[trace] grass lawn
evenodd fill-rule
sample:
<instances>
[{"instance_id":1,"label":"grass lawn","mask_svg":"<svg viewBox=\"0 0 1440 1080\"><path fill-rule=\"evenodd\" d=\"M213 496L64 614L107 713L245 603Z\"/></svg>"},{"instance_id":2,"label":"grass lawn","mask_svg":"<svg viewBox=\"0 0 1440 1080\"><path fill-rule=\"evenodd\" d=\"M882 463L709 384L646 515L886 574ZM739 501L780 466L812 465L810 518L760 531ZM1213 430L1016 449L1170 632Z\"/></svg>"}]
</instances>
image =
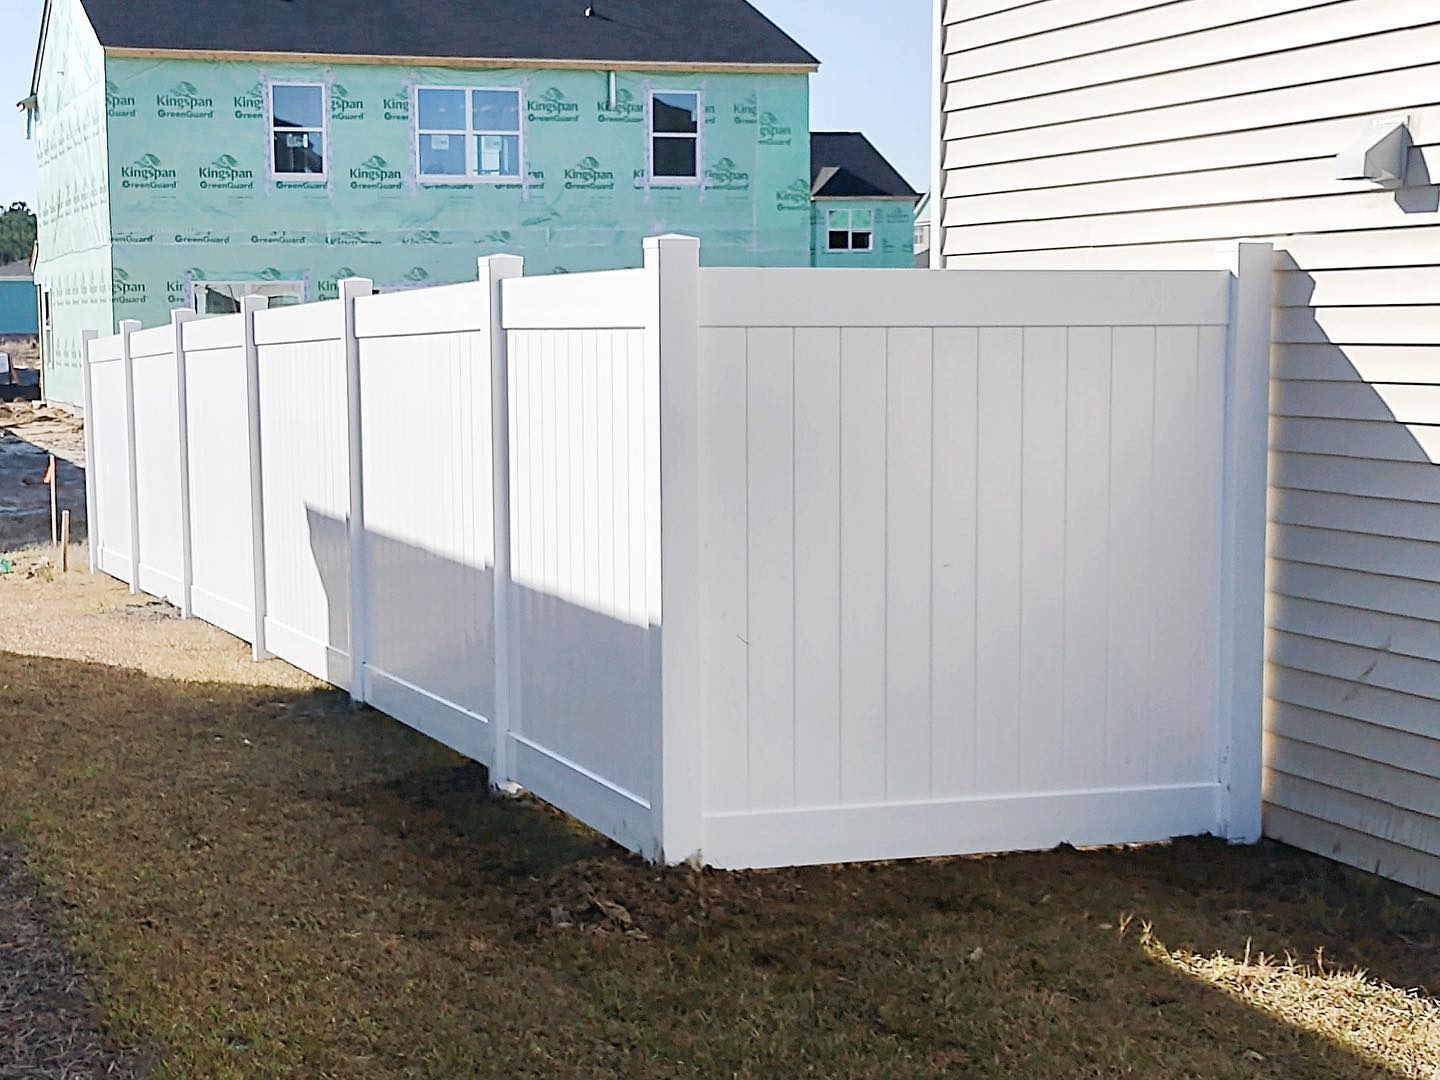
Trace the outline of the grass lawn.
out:
<instances>
[{"instance_id":1,"label":"grass lawn","mask_svg":"<svg viewBox=\"0 0 1440 1080\"><path fill-rule=\"evenodd\" d=\"M105 579L24 580L23 571L0 581L0 835L19 846L49 900L56 931L91 977L109 1037L144 1048L166 1076L956 1076L1440 1076L1440 902L1274 844L1239 850L1205 839L1160 847L732 874L652 869L535 801L488 799L483 771L372 711L363 712L279 662L253 665L243 645L200 623L182 623Z\"/></svg>"}]
</instances>

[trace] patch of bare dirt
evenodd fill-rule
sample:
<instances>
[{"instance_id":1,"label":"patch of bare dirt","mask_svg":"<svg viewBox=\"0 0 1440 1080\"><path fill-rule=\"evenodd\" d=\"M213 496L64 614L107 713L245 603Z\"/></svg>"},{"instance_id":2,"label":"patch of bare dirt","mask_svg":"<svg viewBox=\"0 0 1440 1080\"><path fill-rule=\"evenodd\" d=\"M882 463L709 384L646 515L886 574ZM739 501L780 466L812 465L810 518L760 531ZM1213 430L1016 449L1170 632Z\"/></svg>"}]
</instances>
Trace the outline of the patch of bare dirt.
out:
<instances>
[{"instance_id":1,"label":"patch of bare dirt","mask_svg":"<svg viewBox=\"0 0 1440 1080\"><path fill-rule=\"evenodd\" d=\"M0 844L0 1080L15 1078L64 1077L79 1080L90 1077L139 1077L147 1072L142 1054L134 1049L117 1047L103 1034L101 1017L90 996L87 981L48 929L46 904L25 871L18 851Z\"/></svg>"},{"instance_id":2,"label":"patch of bare dirt","mask_svg":"<svg viewBox=\"0 0 1440 1080\"><path fill-rule=\"evenodd\" d=\"M57 511L71 511L71 541L78 544L86 538L86 517L83 421L65 410L29 402L25 403L0 403L0 554L48 542L51 535L50 489L45 480L50 453L57 459Z\"/></svg>"}]
</instances>

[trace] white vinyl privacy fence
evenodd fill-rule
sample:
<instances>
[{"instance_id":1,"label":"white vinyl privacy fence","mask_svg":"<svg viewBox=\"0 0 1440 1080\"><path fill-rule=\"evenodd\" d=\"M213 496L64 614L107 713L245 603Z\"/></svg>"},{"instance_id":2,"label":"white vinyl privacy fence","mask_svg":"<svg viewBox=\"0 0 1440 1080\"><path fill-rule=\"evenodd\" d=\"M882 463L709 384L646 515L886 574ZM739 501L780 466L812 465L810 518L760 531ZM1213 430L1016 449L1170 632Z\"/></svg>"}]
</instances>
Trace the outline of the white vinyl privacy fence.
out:
<instances>
[{"instance_id":1,"label":"white vinyl privacy fence","mask_svg":"<svg viewBox=\"0 0 1440 1080\"><path fill-rule=\"evenodd\" d=\"M98 567L282 657L489 766L494 784L526 788L649 857L741 867L1149 840L1207 832L1243 841L1259 837L1269 249L1241 246L1235 272L976 272L701 269L694 239L650 239L643 269L526 279L518 258L484 258L478 282L377 297L365 280L345 281L337 301L196 320L90 340L87 370L94 559Z\"/></svg>"}]
</instances>

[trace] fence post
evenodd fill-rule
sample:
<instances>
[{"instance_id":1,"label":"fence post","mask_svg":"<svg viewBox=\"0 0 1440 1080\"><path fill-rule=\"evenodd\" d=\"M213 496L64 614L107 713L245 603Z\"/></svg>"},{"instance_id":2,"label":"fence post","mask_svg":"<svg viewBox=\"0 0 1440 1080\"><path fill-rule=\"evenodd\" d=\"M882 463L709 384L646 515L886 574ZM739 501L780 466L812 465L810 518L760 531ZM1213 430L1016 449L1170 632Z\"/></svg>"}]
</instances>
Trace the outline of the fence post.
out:
<instances>
[{"instance_id":1,"label":"fence post","mask_svg":"<svg viewBox=\"0 0 1440 1080\"><path fill-rule=\"evenodd\" d=\"M346 375L349 500L348 529L348 546L350 694L353 703L362 705L365 699L364 676L366 656L367 585L365 559L365 534L362 409L359 347L355 326L356 299L373 295L373 283L370 279L348 278L339 282Z\"/></svg>"},{"instance_id":2,"label":"fence post","mask_svg":"<svg viewBox=\"0 0 1440 1080\"><path fill-rule=\"evenodd\" d=\"M664 862L700 861L703 836L703 735L700 710L699 523L698 495L699 261L700 241L689 236L665 235L644 240L644 267L650 291L650 307L645 334L646 372L658 374L659 438L660 686L658 755L654 764L655 792L652 802L658 851Z\"/></svg>"},{"instance_id":3,"label":"fence post","mask_svg":"<svg viewBox=\"0 0 1440 1080\"><path fill-rule=\"evenodd\" d=\"M83 430L85 457L86 528L89 573L94 574L98 568L98 519L97 468L95 459L93 395L91 365L91 345L99 337L96 330L85 330L81 333L83 388Z\"/></svg>"},{"instance_id":4,"label":"fence post","mask_svg":"<svg viewBox=\"0 0 1440 1080\"><path fill-rule=\"evenodd\" d=\"M490 349L492 448L492 495L494 562L492 578L492 629L495 699L491 724L493 741L489 777L492 788L515 792L512 748L509 735L516 704L513 698L511 598L511 556L509 410L507 336L503 325L502 304L502 281L523 276L523 258L507 255L495 255L478 259L478 280L486 285L488 308L487 331Z\"/></svg>"},{"instance_id":5,"label":"fence post","mask_svg":"<svg viewBox=\"0 0 1440 1080\"><path fill-rule=\"evenodd\" d=\"M265 623L267 607L267 591L265 554L259 365L255 333L255 316L267 303L264 298L252 295L242 298L241 304L247 397L247 431L252 557L252 604L253 614L252 657L256 662L271 656L266 646Z\"/></svg>"},{"instance_id":6,"label":"fence post","mask_svg":"<svg viewBox=\"0 0 1440 1080\"><path fill-rule=\"evenodd\" d=\"M130 594L139 593L140 541L140 530L138 496L138 472L133 364L131 345L131 336L142 327L138 320L123 320L119 325L121 344L127 450L127 485L128 489L130 561L129 580Z\"/></svg>"},{"instance_id":7,"label":"fence post","mask_svg":"<svg viewBox=\"0 0 1440 1080\"><path fill-rule=\"evenodd\" d=\"M1271 331L1273 280L1273 247L1263 243L1240 243L1234 253L1225 402L1225 466L1222 551L1222 633L1220 706L1226 714L1221 723L1221 829L1232 843L1253 843L1262 835L1262 753L1264 712L1266 548Z\"/></svg>"},{"instance_id":8,"label":"fence post","mask_svg":"<svg viewBox=\"0 0 1440 1080\"><path fill-rule=\"evenodd\" d=\"M195 312L185 309L176 309L171 312L178 424L178 454L179 494L181 541L181 618L189 618L192 614L193 559L189 460L187 375L183 339L185 323L198 317Z\"/></svg>"}]
</instances>

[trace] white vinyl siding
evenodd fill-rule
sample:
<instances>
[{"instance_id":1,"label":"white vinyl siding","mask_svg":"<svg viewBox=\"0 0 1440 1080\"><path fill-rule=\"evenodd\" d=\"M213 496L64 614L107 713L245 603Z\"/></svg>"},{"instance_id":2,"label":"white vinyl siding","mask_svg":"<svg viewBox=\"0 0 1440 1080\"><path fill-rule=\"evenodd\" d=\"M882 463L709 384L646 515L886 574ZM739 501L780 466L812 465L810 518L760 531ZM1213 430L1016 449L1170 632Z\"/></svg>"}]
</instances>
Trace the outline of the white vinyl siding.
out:
<instances>
[{"instance_id":1,"label":"white vinyl siding","mask_svg":"<svg viewBox=\"0 0 1440 1080\"><path fill-rule=\"evenodd\" d=\"M1218 246L1239 239L1269 240L1278 248L1273 366L1270 623L1266 757L1267 831L1278 839L1440 892L1440 470L1440 203L1434 183L1440 171L1440 21L1432 0L941 0L940 170L933 242L945 267L1141 269L1215 265ZM1409 186L1397 192L1335 177L1335 156L1379 116L1408 115L1413 141Z\"/></svg>"}]
</instances>

